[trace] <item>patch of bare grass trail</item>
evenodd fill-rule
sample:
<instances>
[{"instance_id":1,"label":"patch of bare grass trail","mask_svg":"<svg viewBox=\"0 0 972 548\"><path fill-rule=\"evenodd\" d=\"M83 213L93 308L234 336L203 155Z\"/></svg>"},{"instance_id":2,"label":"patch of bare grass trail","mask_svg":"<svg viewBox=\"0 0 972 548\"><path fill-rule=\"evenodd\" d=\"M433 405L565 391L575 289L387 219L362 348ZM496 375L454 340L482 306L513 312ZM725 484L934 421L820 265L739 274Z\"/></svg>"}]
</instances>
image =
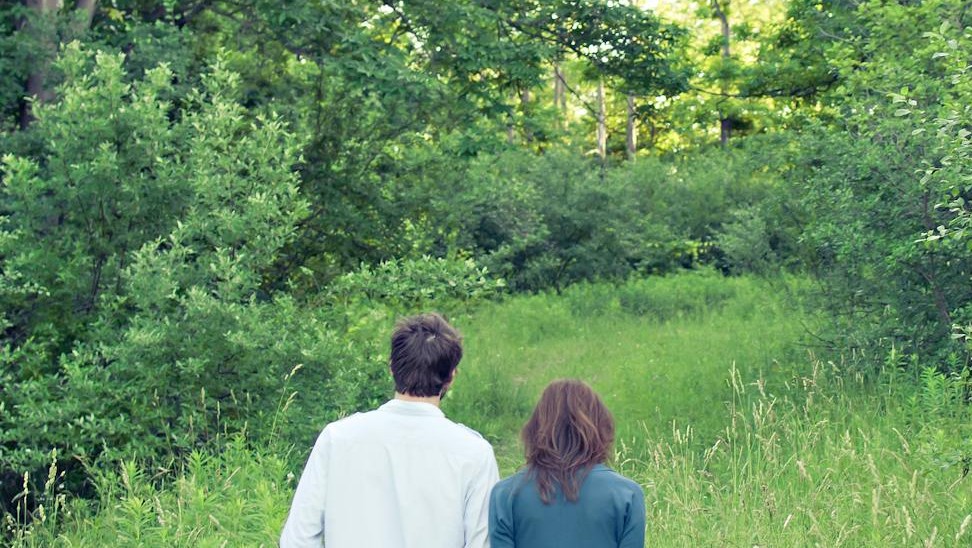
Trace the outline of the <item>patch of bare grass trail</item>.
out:
<instances>
[{"instance_id":1,"label":"patch of bare grass trail","mask_svg":"<svg viewBox=\"0 0 972 548\"><path fill-rule=\"evenodd\" d=\"M671 436L672 428L692 427L701 443L707 443L722 431L731 394L730 371L735 369L746 382L788 372L806 353L799 345L807 318L796 296L805 282L796 279L771 281L715 276L710 274L636 280L619 286L601 284L570 287L562 295L548 294L514 298L481 311L463 325L467 350L455 391L446 402L446 409L481 430L505 450L515 451L516 433L545 384L560 377L576 377L591 383L602 395L618 421L619 439Z\"/></svg>"}]
</instances>

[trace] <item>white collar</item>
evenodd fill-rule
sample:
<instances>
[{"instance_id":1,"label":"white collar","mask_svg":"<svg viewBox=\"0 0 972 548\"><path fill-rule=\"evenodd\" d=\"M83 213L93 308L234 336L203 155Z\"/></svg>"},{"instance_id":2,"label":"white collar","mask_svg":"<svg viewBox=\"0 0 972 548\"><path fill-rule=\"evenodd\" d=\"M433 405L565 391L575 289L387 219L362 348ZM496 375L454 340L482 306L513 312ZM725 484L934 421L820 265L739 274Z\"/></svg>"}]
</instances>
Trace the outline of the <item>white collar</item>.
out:
<instances>
[{"instance_id":1,"label":"white collar","mask_svg":"<svg viewBox=\"0 0 972 548\"><path fill-rule=\"evenodd\" d=\"M415 402L396 399L392 399L379 407L379 410L390 412L402 415L424 416L443 417L445 416L441 409L433 404L422 402Z\"/></svg>"}]
</instances>

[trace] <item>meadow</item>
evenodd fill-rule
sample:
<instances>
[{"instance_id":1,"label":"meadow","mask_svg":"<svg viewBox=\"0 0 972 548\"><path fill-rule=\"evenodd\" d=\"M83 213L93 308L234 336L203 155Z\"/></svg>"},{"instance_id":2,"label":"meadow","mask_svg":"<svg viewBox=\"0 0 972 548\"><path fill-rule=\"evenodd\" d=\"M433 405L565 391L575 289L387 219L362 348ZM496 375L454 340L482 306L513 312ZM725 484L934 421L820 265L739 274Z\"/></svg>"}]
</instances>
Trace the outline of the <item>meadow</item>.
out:
<instances>
[{"instance_id":1,"label":"meadow","mask_svg":"<svg viewBox=\"0 0 972 548\"><path fill-rule=\"evenodd\" d=\"M457 384L443 404L449 416L481 431L494 445L504 476L523 464L516 435L540 390L552 378L577 377L589 381L603 396L619 424L614 467L641 483L647 496L648 546L972 546L972 479L967 477L971 416L963 401L965 380L926 369L916 376L900 365L905 358L889 348L887 355L823 360L808 342L817 319L803 309L801 296L811 287L805 279L725 278L710 274L685 274L619 284L574 285L563 292L511 297L454 318L466 335L466 355ZM58 471L52 467L45 493L34 493L45 508L31 527L8 520L16 546L274 546L307 447L278 447L231 435L218 455L198 452L165 468L145 469L136 461L121 462L113 469L93 471L98 494L93 500L69 499L58 493ZM282 409L280 421L305 420Z\"/></svg>"}]
</instances>

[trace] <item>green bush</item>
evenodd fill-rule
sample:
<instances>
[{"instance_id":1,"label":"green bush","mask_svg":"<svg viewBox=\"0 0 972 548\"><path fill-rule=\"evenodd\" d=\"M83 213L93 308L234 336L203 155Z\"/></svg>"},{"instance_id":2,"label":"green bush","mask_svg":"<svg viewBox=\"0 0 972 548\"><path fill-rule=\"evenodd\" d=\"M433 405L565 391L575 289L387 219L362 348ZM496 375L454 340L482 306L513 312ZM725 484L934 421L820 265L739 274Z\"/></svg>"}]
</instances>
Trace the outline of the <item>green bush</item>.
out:
<instances>
[{"instance_id":1,"label":"green bush","mask_svg":"<svg viewBox=\"0 0 972 548\"><path fill-rule=\"evenodd\" d=\"M955 341L955 324L963 324L963 312L972 300L972 252L959 235L967 214L968 120L972 88L964 59L972 43L964 30L954 26L952 15L963 10L957 1L943 0L906 7L896 4L865 3L855 8L853 33L863 39L859 51L845 43L834 45L829 54L842 82L828 97L835 116L807 126L788 165L787 177L795 184L807 222L801 238L810 250L811 265L821 281L821 305L833 313L834 323L826 336L838 351L885 346L887 341L918 355L935 357L944 366L948 354L965 351L966 359L959 367L967 367L968 350ZM957 239L943 236L953 232Z\"/></svg>"},{"instance_id":2,"label":"green bush","mask_svg":"<svg viewBox=\"0 0 972 548\"><path fill-rule=\"evenodd\" d=\"M331 282L326 289L326 300L339 308L355 309L379 303L397 311L405 312L425 308L434 303L438 306L473 305L495 296L506 286L502 279L493 279L486 267L480 267L471 259L456 259L434 258L426 256L419 259L401 259L384 261L373 267L363 263L359 269L345 274Z\"/></svg>"},{"instance_id":3,"label":"green bush","mask_svg":"<svg viewBox=\"0 0 972 548\"><path fill-rule=\"evenodd\" d=\"M551 152L539 158L521 151L478 163L470 172L471 187L484 189L470 218L475 224L463 231L475 235L474 249L485 255L483 261L506 279L514 290L558 289L582 280L623 278L635 269L655 247L666 241L654 232L638 208L637 187L622 179L609 181L599 180L595 164L584 157L566 152Z\"/></svg>"},{"instance_id":4,"label":"green bush","mask_svg":"<svg viewBox=\"0 0 972 548\"><path fill-rule=\"evenodd\" d=\"M204 446L221 432L251 429L258 437L267 434L288 373L299 364L315 385L326 386L336 371L367 360L338 338L326 317L264 287L264 276L307 212L293 167L298 158L298 142L276 118L249 119L235 98L237 77L217 61L202 79L205 87L179 99L180 108L170 99L172 74L163 66L147 71L144 78L128 84L120 55L96 54L72 44L59 62L66 81L58 90L60 101L38 108L35 131L45 146L31 157L4 157L2 198L9 214L4 220L0 296L6 316L1 351L4 386L0 395L0 473L3 477L3 505L11 499L7 489L22 472L42 469L51 448L56 448L70 489L79 489L85 479L77 458L89 463L137 456L152 462ZM358 398L361 391L334 390Z\"/></svg>"},{"instance_id":5,"label":"green bush","mask_svg":"<svg viewBox=\"0 0 972 548\"><path fill-rule=\"evenodd\" d=\"M619 165L604 166L569 150L551 150L539 156L527 151L517 150L479 156L469 164L465 185L454 193L432 195L434 214L451 233L448 246L467 251L505 279L514 290L561 289L581 281L622 280L633 274L665 273L707 262L717 262L719 250L713 244L723 222L732 211L754 207L769 200L779 183L744 152L714 151L693 154L690 158L679 161L645 158ZM780 229L766 234L775 251L784 252ZM774 227L787 225L774 221Z\"/></svg>"},{"instance_id":6,"label":"green bush","mask_svg":"<svg viewBox=\"0 0 972 548\"><path fill-rule=\"evenodd\" d=\"M919 182L913 171L922 161L922 150L929 145L922 136L910 137L910 130L897 118L879 120L885 130L899 134L899 143L885 144L863 141L858 137L818 131L801 150L800 168L810 174L802 183L803 202L810 219L804 232L804 242L817 252L812 266L821 282L821 304L833 314L835 325L830 331L838 348L867 348L887 338L922 355L947 349L951 323L947 318L956 304L967 302L971 296L968 274L970 257L961 251L917 243L930 223L932 227L942 222L931 201L937 191Z\"/></svg>"},{"instance_id":7,"label":"green bush","mask_svg":"<svg viewBox=\"0 0 972 548\"><path fill-rule=\"evenodd\" d=\"M802 238L802 232L807 224L806 213L800 209L796 194L786 187L786 183L780 183L775 191L757 204L749 207L730 211L721 228L716 232L714 245L717 257L714 263L720 270L732 274L774 275L782 271L805 272L809 264L815 264L817 257L810 252Z\"/></svg>"}]
</instances>

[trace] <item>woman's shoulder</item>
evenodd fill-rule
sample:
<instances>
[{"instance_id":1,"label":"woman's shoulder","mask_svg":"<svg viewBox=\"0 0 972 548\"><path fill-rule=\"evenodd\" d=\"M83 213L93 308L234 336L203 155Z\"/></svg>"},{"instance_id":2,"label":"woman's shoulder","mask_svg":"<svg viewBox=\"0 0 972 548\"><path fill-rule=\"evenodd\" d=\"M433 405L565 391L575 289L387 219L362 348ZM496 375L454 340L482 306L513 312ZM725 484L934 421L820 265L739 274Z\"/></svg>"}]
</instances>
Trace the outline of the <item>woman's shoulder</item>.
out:
<instances>
[{"instance_id":1,"label":"woman's shoulder","mask_svg":"<svg viewBox=\"0 0 972 548\"><path fill-rule=\"evenodd\" d=\"M642 492L642 487L636 482L604 464L598 464L590 471L590 478L597 482L607 485L614 489Z\"/></svg>"},{"instance_id":2,"label":"woman's shoulder","mask_svg":"<svg viewBox=\"0 0 972 548\"><path fill-rule=\"evenodd\" d=\"M527 479L525 469L521 469L510 476L501 480L493 486L493 493L510 493L518 487L522 485Z\"/></svg>"},{"instance_id":3,"label":"woman's shoulder","mask_svg":"<svg viewBox=\"0 0 972 548\"><path fill-rule=\"evenodd\" d=\"M539 504L540 499L535 486L531 484L533 480L525 468L521 470L495 484L491 492L490 499L491 507L495 509L504 508L511 512L514 505L526 503L531 506L534 500Z\"/></svg>"}]
</instances>

